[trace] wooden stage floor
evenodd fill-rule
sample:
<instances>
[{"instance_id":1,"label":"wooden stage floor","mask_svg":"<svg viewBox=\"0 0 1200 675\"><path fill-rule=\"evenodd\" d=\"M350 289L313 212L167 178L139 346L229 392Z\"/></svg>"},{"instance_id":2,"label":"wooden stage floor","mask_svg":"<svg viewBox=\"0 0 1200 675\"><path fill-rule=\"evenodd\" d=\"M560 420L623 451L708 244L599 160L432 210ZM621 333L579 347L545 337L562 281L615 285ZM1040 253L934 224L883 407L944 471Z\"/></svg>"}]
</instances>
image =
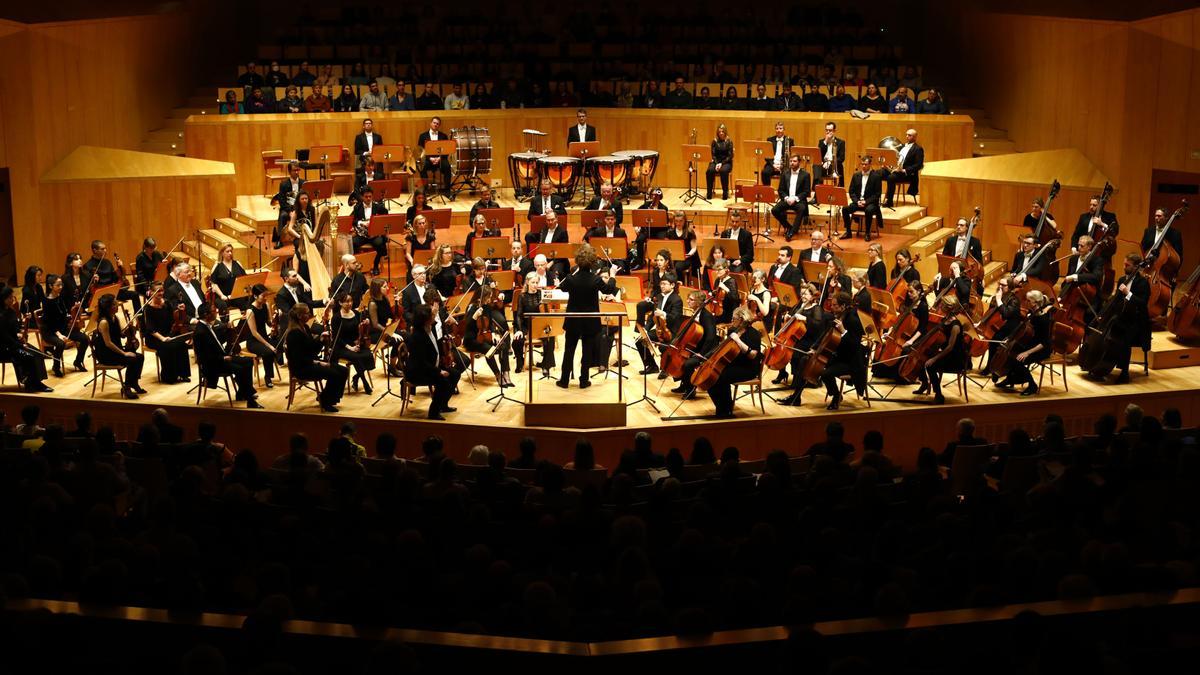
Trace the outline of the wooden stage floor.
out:
<instances>
[{"instance_id":1,"label":"wooden stage floor","mask_svg":"<svg viewBox=\"0 0 1200 675\"><path fill-rule=\"evenodd\" d=\"M387 385L382 368L374 370L375 394L346 392L337 415L321 414L311 391L298 392L292 410L286 411L287 379L270 389L260 388L260 401L268 410L246 410L240 402L231 408L223 392L212 390L198 407L188 385L157 385L152 355L143 374L143 386L150 392L137 401L123 401L112 382L93 400L84 385L91 373L73 373L46 381L56 390L51 394L29 395L14 392L11 380L0 395L0 406L13 424L22 405L37 402L47 411L47 420L69 425L77 410L90 409L97 424L112 423L121 437L132 437L154 407L164 407L192 427L202 418L217 421L229 443L263 450L268 457L283 450L289 432L303 429L318 438L332 436L343 420L355 419L367 440L384 429L396 434L410 457L420 437L434 432L460 443L462 456L474 442L495 443L513 452L520 437L531 434L553 447L554 456L566 461L576 436L592 438L602 462L610 466L622 448L629 447L634 431L649 430L662 440L662 449L675 445L687 452L695 435L707 435L719 449L728 445L753 446L763 452L775 447L797 454L819 439L827 421L842 421L856 445L868 428L882 430L889 439L904 439L902 462L915 461L915 450L924 444L939 447L947 440L955 418L973 416L988 439L1017 423L1036 431L1046 413L1063 414L1069 434L1090 433L1090 425L1101 412L1120 412L1127 400L1140 400L1149 411L1178 406L1189 421L1200 415L1200 369L1194 366L1151 371L1148 377L1136 366L1132 383L1120 386L1092 382L1081 377L1078 368L1068 366L1069 393L1057 376L1052 386L1047 372L1041 394L1026 398L994 388L983 376L974 378L985 387L968 382L968 400L963 399L950 379L945 380L946 406L933 406L927 397L912 396L912 385L895 387L889 382L875 382L870 407L850 392L839 411L826 411L823 389L807 389L803 407L780 406L768 396L784 397L786 391L770 392L773 370L764 374L765 413L747 397L737 401L735 420L712 420L713 405L706 394L682 404L672 418L664 420L680 402L672 380L648 379L648 394L657 401L657 411L644 401L628 407L625 426L577 430L565 415L561 424L527 428L522 404L505 401L494 411L486 400L499 392L492 375L480 359L474 387L465 374L445 422L427 420L428 389L422 389L402 417L400 400L391 396L373 405ZM592 388L562 390L535 371L534 401L545 403L613 402L618 399L618 381L615 368L609 376L594 372ZM635 401L642 395L641 360L627 347L623 401ZM506 390L510 397L525 401L530 373L514 373L517 386Z\"/></svg>"}]
</instances>

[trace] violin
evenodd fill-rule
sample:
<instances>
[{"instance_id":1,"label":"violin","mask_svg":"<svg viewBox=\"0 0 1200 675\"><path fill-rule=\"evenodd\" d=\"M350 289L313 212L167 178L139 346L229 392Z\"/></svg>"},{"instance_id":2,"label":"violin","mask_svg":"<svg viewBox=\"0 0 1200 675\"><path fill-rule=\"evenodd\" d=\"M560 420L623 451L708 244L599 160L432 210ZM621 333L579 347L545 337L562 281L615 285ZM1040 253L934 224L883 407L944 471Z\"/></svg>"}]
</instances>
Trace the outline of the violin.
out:
<instances>
[{"instance_id":1,"label":"violin","mask_svg":"<svg viewBox=\"0 0 1200 675\"><path fill-rule=\"evenodd\" d=\"M127 308L122 303L121 310L125 320L125 325L121 330L121 334L125 341L121 349L127 352L136 352L140 347L140 343L137 336L136 324L131 317Z\"/></svg>"},{"instance_id":2,"label":"violin","mask_svg":"<svg viewBox=\"0 0 1200 675\"><path fill-rule=\"evenodd\" d=\"M1172 308L1168 318L1167 329L1181 341L1194 341L1200 339L1200 264L1189 275L1182 287L1182 292Z\"/></svg>"},{"instance_id":3,"label":"violin","mask_svg":"<svg viewBox=\"0 0 1200 675\"><path fill-rule=\"evenodd\" d=\"M188 319L186 306L181 302L173 312L173 320L171 330L172 335L182 335L187 331L188 323Z\"/></svg>"},{"instance_id":4,"label":"violin","mask_svg":"<svg viewBox=\"0 0 1200 675\"><path fill-rule=\"evenodd\" d=\"M1061 190L1061 185L1057 179L1054 179L1037 224L1034 229L1033 234L1040 244L1045 244L1055 239L1062 239L1063 235L1055 226L1046 224L1051 205Z\"/></svg>"},{"instance_id":5,"label":"violin","mask_svg":"<svg viewBox=\"0 0 1200 675\"><path fill-rule=\"evenodd\" d=\"M405 320L404 322L401 296L402 298L402 292L396 292L393 297L392 312L396 322L397 322L397 331L404 331L407 327Z\"/></svg>"},{"instance_id":6,"label":"violin","mask_svg":"<svg viewBox=\"0 0 1200 675\"><path fill-rule=\"evenodd\" d=\"M479 316L473 319L476 325L476 339L483 344L492 344L494 337L492 329L492 323L490 310L490 306L485 305L481 305L478 309Z\"/></svg>"},{"instance_id":7,"label":"violin","mask_svg":"<svg viewBox=\"0 0 1200 675\"><path fill-rule=\"evenodd\" d=\"M727 336L704 362L696 368L691 378L691 383L697 390L708 391L720 377L724 370L741 352L740 347L733 337L749 324L743 322L733 324Z\"/></svg>"},{"instance_id":8,"label":"violin","mask_svg":"<svg viewBox=\"0 0 1200 675\"><path fill-rule=\"evenodd\" d=\"M128 278L127 278L123 262L118 254L115 252L112 254L118 279L119 288L127 288L129 284Z\"/></svg>"},{"instance_id":9,"label":"violin","mask_svg":"<svg viewBox=\"0 0 1200 675\"><path fill-rule=\"evenodd\" d=\"M772 346L766 352L764 362L765 367L775 370L781 370L789 364L796 349L796 344L807 334L808 327L806 319L797 318L796 313L791 313L787 320L776 332Z\"/></svg>"},{"instance_id":10,"label":"violin","mask_svg":"<svg viewBox=\"0 0 1200 675\"><path fill-rule=\"evenodd\" d=\"M1171 215L1162 233L1146 255L1146 261L1150 271L1145 275L1150 283L1151 290L1148 302L1148 313L1152 321L1165 315L1170 305L1181 263L1179 254L1164 236L1175 221L1189 210L1186 198L1180 207Z\"/></svg>"},{"instance_id":11,"label":"violin","mask_svg":"<svg viewBox=\"0 0 1200 675\"><path fill-rule=\"evenodd\" d=\"M370 351L370 333L371 323L369 318L365 317L359 322L358 329L358 334L357 343L360 351Z\"/></svg>"}]
</instances>

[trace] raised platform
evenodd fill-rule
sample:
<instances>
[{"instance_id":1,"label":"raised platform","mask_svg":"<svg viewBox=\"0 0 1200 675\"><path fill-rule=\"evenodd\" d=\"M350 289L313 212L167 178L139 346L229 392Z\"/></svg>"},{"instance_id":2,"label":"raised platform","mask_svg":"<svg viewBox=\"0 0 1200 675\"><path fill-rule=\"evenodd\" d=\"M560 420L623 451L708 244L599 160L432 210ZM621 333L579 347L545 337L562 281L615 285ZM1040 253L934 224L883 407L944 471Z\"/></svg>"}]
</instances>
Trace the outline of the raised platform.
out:
<instances>
[{"instance_id":1,"label":"raised platform","mask_svg":"<svg viewBox=\"0 0 1200 675\"><path fill-rule=\"evenodd\" d=\"M452 456L463 460L470 446L481 442L514 454L522 436L537 438L540 455L561 462L569 461L576 437L585 436L593 442L599 462L613 467L621 451L631 446L634 431L651 431L660 452L675 446L688 453L696 436L706 435L718 449L732 445L744 449L744 457L755 458L775 447L797 455L822 438L825 423L836 420L846 425L848 439L858 446L866 430L883 431L889 453L906 466L914 466L920 446L941 447L948 439L958 417L974 417L984 438L1003 440L1008 428L1018 425L1037 433L1046 413L1063 415L1068 434L1089 433L1095 417L1107 411L1119 415L1127 402L1135 401L1154 414L1167 407L1178 407L1188 420L1200 418L1200 369L1184 367L1150 371L1148 376L1135 366L1133 382L1122 386L1095 383L1081 377L1077 368L1068 367L1069 393L1057 377L1052 385L1047 372L1040 395L1026 399L991 387L969 384L966 400L947 379L947 406L930 406L927 397L913 397L910 388L879 382L873 385L888 400L859 401L851 391L840 411L826 411L823 390L807 390L804 407L783 407L766 397L764 413L747 399L738 400L734 420L712 420L713 405L706 395L685 403L666 420L681 399L668 391L674 382L649 378L649 395L656 399L657 411L644 401L628 408L625 427L605 426L584 430L567 428L552 417L527 426L524 405L504 401L494 413L486 399L499 392L481 360L474 387L465 376L452 403L458 410L442 422L425 419L430 395L422 389L402 417L399 399L390 397L372 407L386 381L380 368L374 372L375 395L347 392L338 415L320 414L311 392L299 392L291 411L286 411L287 379L272 389L260 389L260 400L268 409L255 411L230 406L222 392L211 392L199 406L186 385L156 385L151 356L142 383L151 392L135 402L123 401L112 386L93 400L83 386L91 374L73 373L47 381L56 391L42 396L15 392L11 376L0 395L0 404L12 422L25 404L40 404L46 423L70 424L78 410L89 409L98 425L112 425L121 438L133 438L154 407L165 407L191 434L200 420L218 423L221 440L237 448L252 447L264 461L286 450L287 434L304 430L318 447L335 434L343 420L356 420L361 438L369 447L374 436L387 430L399 437L403 456L417 456L421 439L428 434L443 435ZM561 390L543 381L535 400L580 403L617 401L616 371L608 376L594 372L590 390ZM636 400L643 392L637 357L624 350L632 365L626 367L625 400ZM529 373L517 373L508 395L523 400ZM764 374L769 396L773 371Z\"/></svg>"}]
</instances>

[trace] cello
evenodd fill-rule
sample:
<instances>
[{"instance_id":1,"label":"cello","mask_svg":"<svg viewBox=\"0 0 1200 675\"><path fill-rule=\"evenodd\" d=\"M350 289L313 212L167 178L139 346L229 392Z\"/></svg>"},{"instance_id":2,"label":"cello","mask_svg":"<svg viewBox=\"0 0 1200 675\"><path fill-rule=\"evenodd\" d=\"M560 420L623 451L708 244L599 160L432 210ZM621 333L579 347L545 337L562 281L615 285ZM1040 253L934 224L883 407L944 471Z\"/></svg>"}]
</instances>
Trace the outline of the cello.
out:
<instances>
[{"instance_id":1,"label":"cello","mask_svg":"<svg viewBox=\"0 0 1200 675\"><path fill-rule=\"evenodd\" d=\"M1125 312L1128 302L1124 294L1116 293L1111 297L1102 310L1088 327L1087 332L1080 347L1078 364L1082 371L1108 374L1117 365L1114 356L1117 345L1113 333Z\"/></svg>"},{"instance_id":2,"label":"cello","mask_svg":"<svg viewBox=\"0 0 1200 675\"><path fill-rule=\"evenodd\" d=\"M913 304L907 305L898 315L896 321L884 336L877 349L874 359L875 363L889 363L898 359L902 355L905 344L915 335L919 328L919 320L913 310L916 300Z\"/></svg>"},{"instance_id":3,"label":"cello","mask_svg":"<svg viewBox=\"0 0 1200 675\"><path fill-rule=\"evenodd\" d=\"M1063 235L1057 228L1052 225L1047 225L1046 222L1051 205L1059 193L1062 186L1057 179L1054 179L1037 224L1034 229L1033 235L1041 246L1055 239L1062 239Z\"/></svg>"},{"instance_id":4,"label":"cello","mask_svg":"<svg viewBox=\"0 0 1200 675\"><path fill-rule=\"evenodd\" d=\"M765 367L778 371L784 368L789 364L796 349L796 345L804 336L808 329L807 320L797 317L795 313L791 313L787 320L776 332L772 346L766 351L764 363Z\"/></svg>"},{"instance_id":5,"label":"cello","mask_svg":"<svg viewBox=\"0 0 1200 675\"><path fill-rule=\"evenodd\" d=\"M842 332L838 326L839 320L830 321L829 326L818 341L814 345L810 356L806 362L803 372L800 376L804 381L815 386L819 383L821 377L838 350L842 339Z\"/></svg>"},{"instance_id":6,"label":"cello","mask_svg":"<svg viewBox=\"0 0 1200 675\"><path fill-rule=\"evenodd\" d=\"M1148 302L1148 314L1152 321L1165 315L1170 305L1181 262L1179 254L1164 236L1176 220L1187 212L1189 202L1185 199L1169 218L1164 228L1145 256L1149 269L1149 273L1144 273L1150 284L1150 294Z\"/></svg>"},{"instance_id":7,"label":"cello","mask_svg":"<svg viewBox=\"0 0 1200 675\"><path fill-rule=\"evenodd\" d=\"M1168 318L1168 330L1181 341L1193 341L1200 340L1200 264L1192 272L1183 285L1182 292L1172 308Z\"/></svg>"},{"instance_id":8,"label":"cello","mask_svg":"<svg viewBox=\"0 0 1200 675\"><path fill-rule=\"evenodd\" d=\"M730 328L726 338L719 344L713 352L692 374L691 383L697 390L708 391L716 382L729 364L733 362L741 352L741 347L732 337L750 324L744 317L736 318Z\"/></svg>"},{"instance_id":9,"label":"cello","mask_svg":"<svg viewBox=\"0 0 1200 675\"><path fill-rule=\"evenodd\" d=\"M696 310L679 327L676 333L662 352L660 369L671 377L676 378L682 377L683 366L688 357L695 353L696 348L704 338L704 328L696 319L705 308L705 303L701 302Z\"/></svg>"}]
</instances>

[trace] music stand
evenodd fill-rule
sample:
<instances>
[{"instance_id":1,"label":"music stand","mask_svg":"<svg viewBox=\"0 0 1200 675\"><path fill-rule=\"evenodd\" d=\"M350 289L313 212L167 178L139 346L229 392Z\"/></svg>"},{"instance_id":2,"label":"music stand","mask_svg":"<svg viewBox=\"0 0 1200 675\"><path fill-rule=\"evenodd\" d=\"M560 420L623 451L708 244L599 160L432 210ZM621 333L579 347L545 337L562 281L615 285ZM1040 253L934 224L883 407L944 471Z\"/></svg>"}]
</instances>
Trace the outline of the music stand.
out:
<instances>
[{"instance_id":1,"label":"music stand","mask_svg":"<svg viewBox=\"0 0 1200 675\"><path fill-rule=\"evenodd\" d=\"M388 338L395 333L401 321L401 317L397 317L385 327L379 339L376 343L372 351L377 355L382 353L384 349L390 346ZM389 396L395 397L404 400L404 396L393 391L391 385L391 368L387 358L383 358L384 363L386 382L386 388L376 400L371 404L373 408L384 399Z\"/></svg>"},{"instance_id":2,"label":"music stand","mask_svg":"<svg viewBox=\"0 0 1200 675\"><path fill-rule=\"evenodd\" d=\"M784 282L776 283L772 282L772 288L773 298L778 300L778 306L781 308L794 308L800 304L800 299L793 286ZM775 279L772 275L771 280ZM776 316L779 316L777 311Z\"/></svg>"},{"instance_id":3,"label":"music stand","mask_svg":"<svg viewBox=\"0 0 1200 675\"><path fill-rule=\"evenodd\" d=\"M688 190L679 198L691 207L698 198L709 204L712 202L698 193L698 180L699 166L709 164L712 159L711 149L710 145L688 144L682 144L681 149L682 161L688 165Z\"/></svg>"},{"instance_id":4,"label":"music stand","mask_svg":"<svg viewBox=\"0 0 1200 675\"><path fill-rule=\"evenodd\" d=\"M488 228L495 231L499 231L513 228L515 223L515 209L511 207L499 207L497 208L491 208L479 209L476 215L483 215L486 220ZM474 225L469 222L469 226Z\"/></svg>"},{"instance_id":5,"label":"music stand","mask_svg":"<svg viewBox=\"0 0 1200 675\"><path fill-rule=\"evenodd\" d=\"M352 236L354 231L353 215L340 215L336 219L335 228L337 235Z\"/></svg>"},{"instance_id":6,"label":"music stand","mask_svg":"<svg viewBox=\"0 0 1200 675\"><path fill-rule=\"evenodd\" d=\"M424 146L424 158L440 157L442 162L449 162L449 155L457 153L457 141L450 139L444 139L435 141L427 141ZM441 198L444 204L446 201L444 191L448 190L450 186L441 186L435 179L428 182L426 186L426 195L428 200L429 187L442 187L437 192L434 198ZM440 166L435 175L441 175Z\"/></svg>"},{"instance_id":7,"label":"music stand","mask_svg":"<svg viewBox=\"0 0 1200 675\"><path fill-rule=\"evenodd\" d=\"M573 259L579 246L579 243L567 242L558 242L554 243L537 243L538 253L545 255L548 260L553 260L564 259L568 260Z\"/></svg>"},{"instance_id":8,"label":"music stand","mask_svg":"<svg viewBox=\"0 0 1200 675\"><path fill-rule=\"evenodd\" d=\"M756 185L761 185L762 175L761 167L763 163L764 156L773 156L774 152L773 145L771 142L763 140L753 140L747 139L742 141L743 151L743 155L748 156L752 156L755 160L751 163L751 167L754 171L756 180Z\"/></svg>"},{"instance_id":9,"label":"music stand","mask_svg":"<svg viewBox=\"0 0 1200 675\"><path fill-rule=\"evenodd\" d=\"M391 203L396 204L400 202L400 197L403 192L403 181L396 179L377 179L370 182L372 188L378 201L385 204Z\"/></svg>"},{"instance_id":10,"label":"music stand","mask_svg":"<svg viewBox=\"0 0 1200 675\"><path fill-rule=\"evenodd\" d=\"M812 176L812 166L815 160L820 158L820 152L818 147L814 146L803 146L793 145L789 151L789 157L794 156L799 158L802 167L806 167L807 172Z\"/></svg>"},{"instance_id":11,"label":"music stand","mask_svg":"<svg viewBox=\"0 0 1200 675\"><path fill-rule=\"evenodd\" d=\"M345 148L340 145L325 145L323 146L313 146L309 148L308 157L308 162L321 164L320 175L322 180L327 178L329 163L340 162L345 152ZM309 181L305 181L307 186Z\"/></svg>"},{"instance_id":12,"label":"music stand","mask_svg":"<svg viewBox=\"0 0 1200 675\"><path fill-rule=\"evenodd\" d=\"M801 260L800 262L805 278L810 283L818 284L823 282L824 277L828 269L827 262L814 262L810 260Z\"/></svg>"},{"instance_id":13,"label":"music stand","mask_svg":"<svg viewBox=\"0 0 1200 675\"><path fill-rule=\"evenodd\" d=\"M529 232L535 234L539 234L546 229L546 216L542 214L537 214L529 217ZM556 214L558 226L566 228L569 221L568 214Z\"/></svg>"},{"instance_id":14,"label":"music stand","mask_svg":"<svg viewBox=\"0 0 1200 675\"><path fill-rule=\"evenodd\" d=\"M591 157L600 156L600 145L598 141L592 141L588 142L581 141L568 143L568 155L580 159L581 181L582 187L581 198L586 199L588 188L587 172L588 160Z\"/></svg>"},{"instance_id":15,"label":"music stand","mask_svg":"<svg viewBox=\"0 0 1200 675\"><path fill-rule=\"evenodd\" d=\"M848 191L842 186L821 184L815 187L815 198L818 209L824 204L827 208L827 227L831 229L834 227L834 207L837 207L838 214L849 202ZM836 237L829 237L829 242L834 242Z\"/></svg>"},{"instance_id":16,"label":"music stand","mask_svg":"<svg viewBox=\"0 0 1200 675\"><path fill-rule=\"evenodd\" d=\"M565 334L564 324L565 317L530 316L531 328L530 334L526 336L527 350L527 363L533 365L533 344L535 340L542 341L559 337ZM531 374L528 380L528 402L533 402L533 389L534 379ZM551 379L547 368L540 380Z\"/></svg>"},{"instance_id":17,"label":"music stand","mask_svg":"<svg viewBox=\"0 0 1200 675\"><path fill-rule=\"evenodd\" d=\"M625 213L631 226L646 230L647 240L662 236L667 227L668 211L660 209L635 209ZM636 245L636 239L640 236L640 232L634 232L635 244L635 258L644 264L646 257L646 251L639 249Z\"/></svg>"},{"instance_id":18,"label":"music stand","mask_svg":"<svg viewBox=\"0 0 1200 675\"><path fill-rule=\"evenodd\" d=\"M685 259L685 241L674 239L649 239L647 242L647 254L657 255L658 251L665 250L671 255L671 261L681 261Z\"/></svg>"},{"instance_id":19,"label":"music stand","mask_svg":"<svg viewBox=\"0 0 1200 675\"><path fill-rule=\"evenodd\" d=\"M619 261L624 261L628 253L628 241L622 237L592 237L589 241L589 243L603 259L614 262Z\"/></svg>"},{"instance_id":20,"label":"music stand","mask_svg":"<svg viewBox=\"0 0 1200 675\"><path fill-rule=\"evenodd\" d=\"M238 299L242 297L250 297L253 286L260 284L265 285L269 274L268 270L259 272L248 273L234 279L234 284L231 292L229 296L232 299Z\"/></svg>"},{"instance_id":21,"label":"music stand","mask_svg":"<svg viewBox=\"0 0 1200 675\"><path fill-rule=\"evenodd\" d=\"M635 276L619 275L612 278L615 284L621 292L621 297L626 301L640 301L645 299L641 278Z\"/></svg>"},{"instance_id":22,"label":"music stand","mask_svg":"<svg viewBox=\"0 0 1200 675\"><path fill-rule=\"evenodd\" d=\"M425 216L430 229L435 230L450 230L452 211L449 207L443 209L433 209L420 211L419 214Z\"/></svg>"},{"instance_id":23,"label":"music stand","mask_svg":"<svg viewBox=\"0 0 1200 675\"><path fill-rule=\"evenodd\" d=\"M768 221L765 234L762 233L762 204L774 204L778 199L778 191L770 185L743 186L743 196L746 201L754 204L755 244L759 238L774 242L770 236L771 232L770 221Z\"/></svg>"},{"instance_id":24,"label":"music stand","mask_svg":"<svg viewBox=\"0 0 1200 675\"><path fill-rule=\"evenodd\" d=\"M334 180L330 179L323 179L316 181L306 181L304 185L304 190L308 192L314 207L326 203L333 195Z\"/></svg>"},{"instance_id":25,"label":"music stand","mask_svg":"<svg viewBox=\"0 0 1200 675\"><path fill-rule=\"evenodd\" d=\"M110 294L117 296L120 290L120 284L116 283L92 289L89 289L91 296L88 303L88 319L84 333L90 333L95 329L98 322L97 307L99 300L103 295Z\"/></svg>"},{"instance_id":26,"label":"music stand","mask_svg":"<svg viewBox=\"0 0 1200 675\"><path fill-rule=\"evenodd\" d=\"M697 251L703 261L708 262L712 249L719 246L725 251L725 260L731 260L731 251L735 256L738 252L738 243L737 239L717 237L707 237L699 240Z\"/></svg>"},{"instance_id":27,"label":"music stand","mask_svg":"<svg viewBox=\"0 0 1200 675\"><path fill-rule=\"evenodd\" d=\"M511 238L507 236L497 236L495 237L487 237L477 238L472 241L472 249L469 253L472 259L478 257L486 260L491 259L507 258L511 252Z\"/></svg>"},{"instance_id":28,"label":"music stand","mask_svg":"<svg viewBox=\"0 0 1200 675\"><path fill-rule=\"evenodd\" d=\"M390 248L392 244L399 244L403 249L403 242L396 242L391 237L392 231L405 232L407 223L407 217L405 213L393 213L373 216L368 223L368 235L371 239L382 235L385 239L387 267L387 278L392 278L391 273L392 256Z\"/></svg>"}]
</instances>

